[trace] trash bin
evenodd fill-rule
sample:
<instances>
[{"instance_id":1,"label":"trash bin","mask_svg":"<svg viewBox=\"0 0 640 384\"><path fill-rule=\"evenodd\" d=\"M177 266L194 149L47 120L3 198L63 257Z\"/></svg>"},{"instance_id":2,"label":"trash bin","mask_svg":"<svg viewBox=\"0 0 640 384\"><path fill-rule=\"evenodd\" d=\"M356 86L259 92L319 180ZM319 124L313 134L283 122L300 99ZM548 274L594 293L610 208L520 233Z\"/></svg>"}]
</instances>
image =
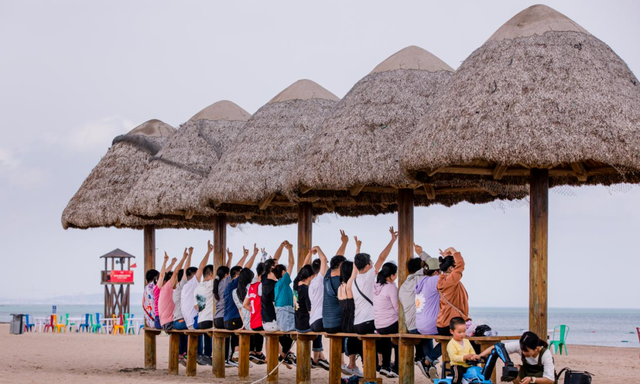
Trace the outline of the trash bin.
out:
<instances>
[{"instance_id":1,"label":"trash bin","mask_svg":"<svg viewBox=\"0 0 640 384\"><path fill-rule=\"evenodd\" d=\"M12 321L10 325L10 333L13 334L23 334L24 332L24 314L11 314L13 317Z\"/></svg>"}]
</instances>

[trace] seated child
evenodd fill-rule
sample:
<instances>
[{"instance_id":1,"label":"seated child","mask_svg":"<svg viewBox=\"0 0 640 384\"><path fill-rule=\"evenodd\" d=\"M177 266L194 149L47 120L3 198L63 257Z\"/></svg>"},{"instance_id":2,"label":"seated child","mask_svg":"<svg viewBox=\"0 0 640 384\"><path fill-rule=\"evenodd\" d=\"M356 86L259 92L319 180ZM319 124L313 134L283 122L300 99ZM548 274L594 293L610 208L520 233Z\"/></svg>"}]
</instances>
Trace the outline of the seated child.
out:
<instances>
[{"instance_id":1,"label":"seated child","mask_svg":"<svg viewBox=\"0 0 640 384\"><path fill-rule=\"evenodd\" d=\"M470 341L465 338L466 324L465 320L460 317L455 317L451 319L449 327L453 338L450 341L447 346L447 352L449 356L453 377L452 384L460 384L464 374L470 366L467 362L470 361L479 361L482 356L477 355Z\"/></svg>"}]
</instances>

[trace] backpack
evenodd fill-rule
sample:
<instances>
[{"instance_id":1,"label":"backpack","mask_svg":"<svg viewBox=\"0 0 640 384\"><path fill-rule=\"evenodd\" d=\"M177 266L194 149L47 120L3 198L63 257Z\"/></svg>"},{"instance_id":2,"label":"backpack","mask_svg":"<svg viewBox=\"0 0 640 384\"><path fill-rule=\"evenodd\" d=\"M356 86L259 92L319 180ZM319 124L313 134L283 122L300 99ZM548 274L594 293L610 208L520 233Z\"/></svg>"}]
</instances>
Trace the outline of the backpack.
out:
<instances>
[{"instance_id":1,"label":"backpack","mask_svg":"<svg viewBox=\"0 0 640 384\"><path fill-rule=\"evenodd\" d=\"M560 376L565 372L564 379L564 384L592 384L592 377L594 375L586 371L580 371L572 370L569 368L563 368L556 376L556 383L559 383Z\"/></svg>"}]
</instances>

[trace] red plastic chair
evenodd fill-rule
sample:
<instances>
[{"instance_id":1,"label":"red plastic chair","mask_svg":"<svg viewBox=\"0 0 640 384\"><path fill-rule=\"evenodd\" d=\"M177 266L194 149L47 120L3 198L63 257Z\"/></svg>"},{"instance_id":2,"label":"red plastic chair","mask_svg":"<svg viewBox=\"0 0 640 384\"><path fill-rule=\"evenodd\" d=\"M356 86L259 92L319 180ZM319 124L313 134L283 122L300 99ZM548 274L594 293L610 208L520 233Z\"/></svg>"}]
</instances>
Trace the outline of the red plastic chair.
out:
<instances>
[{"instance_id":1,"label":"red plastic chair","mask_svg":"<svg viewBox=\"0 0 640 384\"><path fill-rule=\"evenodd\" d=\"M45 325L43 332L47 332L49 329L53 332L52 333L56 331L55 325L55 315L51 315L49 322L46 324Z\"/></svg>"}]
</instances>

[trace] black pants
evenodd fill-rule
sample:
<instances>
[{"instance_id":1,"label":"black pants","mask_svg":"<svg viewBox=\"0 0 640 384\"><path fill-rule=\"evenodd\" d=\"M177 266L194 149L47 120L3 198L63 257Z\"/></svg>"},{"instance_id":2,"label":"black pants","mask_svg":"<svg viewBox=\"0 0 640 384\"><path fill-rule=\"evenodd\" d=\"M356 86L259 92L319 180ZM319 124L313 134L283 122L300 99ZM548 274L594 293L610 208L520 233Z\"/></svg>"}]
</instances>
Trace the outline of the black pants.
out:
<instances>
[{"instance_id":1,"label":"black pants","mask_svg":"<svg viewBox=\"0 0 640 384\"><path fill-rule=\"evenodd\" d=\"M323 351L322 337L323 336L319 335L313 340L312 351L316 352L320 352ZM319 319L314 322L310 326L312 331L315 332L324 332L324 329L322 319Z\"/></svg>"},{"instance_id":2,"label":"black pants","mask_svg":"<svg viewBox=\"0 0 640 384\"><path fill-rule=\"evenodd\" d=\"M376 330L375 325L373 320L362 323L354 325L355 332L362 335L367 334L371 334L375 333Z\"/></svg>"},{"instance_id":3,"label":"black pants","mask_svg":"<svg viewBox=\"0 0 640 384\"><path fill-rule=\"evenodd\" d=\"M452 380L452 384L460 384L462 381L463 376L466 372L468 368L458 365L452 365L451 367L453 379Z\"/></svg>"},{"instance_id":4,"label":"black pants","mask_svg":"<svg viewBox=\"0 0 640 384\"><path fill-rule=\"evenodd\" d=\"M235 330L239 329L243 326L242 319L239 317L230 320L224 321L224 325L225 329L230 330ZM232 334L230 338L230 357L234 353L235 349L239 344L239 339L236 334Z\"/></svg>"},{"instance_id":5,"label":"black pants","mask_svg":"<svg viewBox=\"0 0 640 384\"><path fill-rule=\"evenodd\" d=\"M204 343L203 341L204 349L204 355L209 356L213 355L212 354L212 338L206 334L202 336ZM210 321L204 321L202 322L198 322L197 329L209 329L213 327L213 323Z\"/></svg>"},{"instance_id":6,"label":"black pants","mask_svg":"<svg viewBox=\"0 0 640 384\"><path fill-rule=\"evenodd\" d=\"M290 352L293 341L290 336L280 336L279 339L280 344L282 347L282 351L285 355Z\"/></svg>"},{"instance_id":7,"label":"black pants","mask_svg":"<svg viewBox=\"0 0 640 384\"><path fill-rule=\"evenodd\" d=\"M382 367L391 367L391 351L393 347L395 355L394 354L396 361L398 357L398 346L391 342L390 338L382 338L376 342L377 349L382 355ZM387 327L377 329L378 333L382 335L389 334L393 334L398 333L398 322L395 323Z\"/></svg>"},{"instance_id":8,"label":"black pants","mask_svg":"<svg viewBox=\"0 0 640 384\"><path fill-rule=\"evenodd\" d=\"M214 318L214 327L218 329L226 329L224 325L224 319L221 317L217 318ZM225 355L225 361L230 359L230 338L225 338L225 352L224 357Z\"/></svg>"},{"instance_id":9,"label":"black pants","mask_svg":"<svg viewBox=\"0 0 640 384\"><path fill-rule=\"evenodd\" d=\"M258 334L251 336L250 351L257 352L262 352L263 348L264 338L262 335ZM260 328L251 329L254 331L264 331L264 327L258 327Z\"/></svg>"}]
</instances>

